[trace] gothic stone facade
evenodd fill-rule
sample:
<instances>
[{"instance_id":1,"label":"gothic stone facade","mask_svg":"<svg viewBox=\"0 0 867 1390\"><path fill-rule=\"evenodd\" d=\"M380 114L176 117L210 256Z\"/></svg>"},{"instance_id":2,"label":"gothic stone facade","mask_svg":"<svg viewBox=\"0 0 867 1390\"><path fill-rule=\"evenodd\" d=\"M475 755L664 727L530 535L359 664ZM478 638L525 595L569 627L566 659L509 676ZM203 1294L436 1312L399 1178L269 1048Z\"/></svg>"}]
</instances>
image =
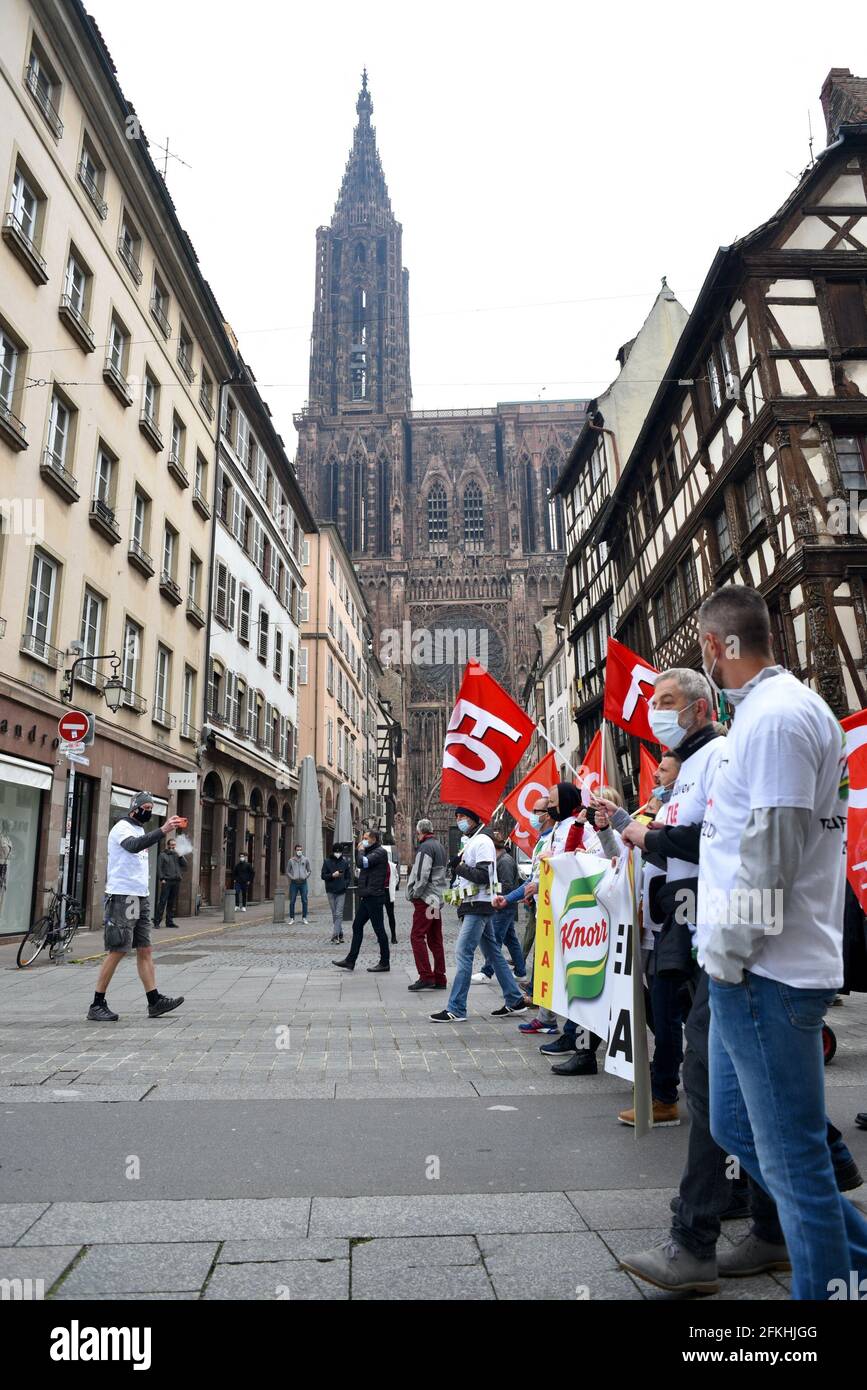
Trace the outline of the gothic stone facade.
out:
<instances>
[{"instance_id":1,"label":"gothic stone facade","mask_svg":"<svg viewBox=\"0 0 867 1390\"><path fill-rule=\"evenodd\" d=\"M404 669L404 755L398 778L397 838L400 844L419 815L429 813L439 820L438 787L444 732L466 657L476 654L516 698L524 686L536 646L534 624L559 593L564 557L561 500L547 498L584 421L585 401L511 403L475 410L411 411L407 273L401 262L401 227L393 215L370 120L372 106L365 79L357 106L359 120L332 223L317 232L316 286L308 405L295 419L299 434L298 473L315 515L338 522L372 610L378 654Z\"/></svg>"}]
</instances>

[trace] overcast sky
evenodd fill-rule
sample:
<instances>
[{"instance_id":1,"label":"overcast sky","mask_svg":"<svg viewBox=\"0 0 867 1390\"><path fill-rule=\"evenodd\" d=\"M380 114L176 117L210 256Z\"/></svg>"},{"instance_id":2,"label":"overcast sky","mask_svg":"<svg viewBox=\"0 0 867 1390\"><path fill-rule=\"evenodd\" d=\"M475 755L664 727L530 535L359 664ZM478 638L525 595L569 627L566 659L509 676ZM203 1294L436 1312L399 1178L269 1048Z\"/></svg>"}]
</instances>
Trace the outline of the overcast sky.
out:
<instances>
[{"instance_id":1,"label":"overcast sky","mask_svg":"<svg viewBox=\"0 0 867 1390\"><path fill-rule=\"evenodd\" d=\"M822 6L797 0L727 0L723 3L528 3L439 0L438 5L372 0L287 3L263 0L150 0L144 10L126 0L89 0L152 147L166 141L191 167L169 160L168 184L201 263L293 455L292 413L306 400L316 227L329 222L352 137L361 67L368 65L378 143L409 270L414 408L488 405L504 400L593 396L616 374L615 350L639 329L664 276L690 309L716 249L760 224L779 206L808 162L808 112L818 153L826 142L818 91L831 65L867 76L867 32L861 0Z\"/></svg>"}]
</instances>

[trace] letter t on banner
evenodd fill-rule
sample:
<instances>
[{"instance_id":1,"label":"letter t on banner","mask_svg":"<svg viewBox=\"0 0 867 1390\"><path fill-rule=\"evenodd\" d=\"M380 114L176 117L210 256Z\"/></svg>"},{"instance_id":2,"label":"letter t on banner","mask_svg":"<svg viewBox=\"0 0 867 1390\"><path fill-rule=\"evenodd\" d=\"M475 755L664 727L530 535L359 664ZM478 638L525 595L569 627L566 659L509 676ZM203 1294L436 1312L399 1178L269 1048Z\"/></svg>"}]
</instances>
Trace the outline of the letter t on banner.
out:
<instances>
[{"instance_id":1,"label":"letter t on banner","mask_svg":"<svg viewBox=\"0 0 867 1390\"><path fill-rule=\"evenodd\" d=\"M440 800L444 804L467 807L486 821L499 802L511 775L527 748L536 725L477 661L470 661L467 665L445 738Z\"/></svg>"}]
</instances>

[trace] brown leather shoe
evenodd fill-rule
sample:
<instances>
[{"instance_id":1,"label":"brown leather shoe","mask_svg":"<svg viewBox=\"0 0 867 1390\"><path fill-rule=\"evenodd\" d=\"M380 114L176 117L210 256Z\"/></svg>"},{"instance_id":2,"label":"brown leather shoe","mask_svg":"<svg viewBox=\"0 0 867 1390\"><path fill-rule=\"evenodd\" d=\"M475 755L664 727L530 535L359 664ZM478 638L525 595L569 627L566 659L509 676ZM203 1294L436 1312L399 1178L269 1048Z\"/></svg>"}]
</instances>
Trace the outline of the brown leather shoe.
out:
<instances>
[{"instance_id":1,"label":"brown leather shoe","mask_svg":"<svg viewBox=\"0 0 867 1390\"><path fill-rule=\"evenodd\" d=\"M659 1127L680 1125L681 1121L676 1103L672 1104L666 1104L654 1099L653 1104L653 1125ZM618 1117L619 1122L625 1125L635 1127L635 1110L631 1108L619 1112Z\"/></svg>"}]
</instances>

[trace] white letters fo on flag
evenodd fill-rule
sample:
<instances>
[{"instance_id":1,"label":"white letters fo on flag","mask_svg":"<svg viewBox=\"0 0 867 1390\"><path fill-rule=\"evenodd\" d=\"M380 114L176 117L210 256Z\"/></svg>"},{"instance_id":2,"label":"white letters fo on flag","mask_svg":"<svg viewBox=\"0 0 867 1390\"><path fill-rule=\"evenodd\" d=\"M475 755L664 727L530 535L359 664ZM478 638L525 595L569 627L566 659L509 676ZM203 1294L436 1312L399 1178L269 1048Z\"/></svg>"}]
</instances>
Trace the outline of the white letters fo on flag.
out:
<instances>
[{"instance_id":1,"label":"white letters fo on flag","mask_svg":"<svg viewBox=\"0 0 867 1390\"><path fill-rule=\"evenodd\" d=\"M521 739L521 733L504 720L472 703L462 698L457 700L445 739L443 762L443 768L453 770L476 782L485 783L496 781L504 768L498 753L483 742L485 735L489 730L495 730L516 743ZM456 746L466 748L479 759L481 767L468 766L463 757L452 753L451 749ZM457 732L465 717L474 720L471 730L467 733Z\"/></svg>"},{"instance_id":2,"label":"white letters fo on flag","mask_svg":"<svg viewBox=\"0 0 867 1390\"><path fill-rule=\"evenodd\" d=\"M623 718L627 721L631 719L635 711L639 699L642 693L641 688L642 683L652 689L655 683L657 673L642 664L636 664L632 670L632 680L623 705Z\"/></svg>"}]
</instances>

